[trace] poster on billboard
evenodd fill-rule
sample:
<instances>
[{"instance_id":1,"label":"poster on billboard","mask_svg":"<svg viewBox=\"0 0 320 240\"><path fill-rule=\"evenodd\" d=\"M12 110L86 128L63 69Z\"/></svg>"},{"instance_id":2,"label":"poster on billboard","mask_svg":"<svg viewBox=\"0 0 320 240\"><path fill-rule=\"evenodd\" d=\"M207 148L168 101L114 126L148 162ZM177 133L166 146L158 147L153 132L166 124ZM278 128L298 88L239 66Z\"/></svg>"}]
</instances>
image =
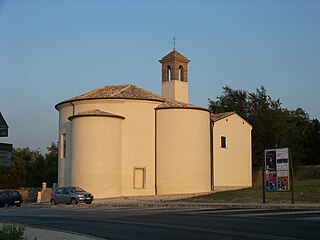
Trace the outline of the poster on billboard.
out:
<instances>
[{"instance_id":1,"label":"poster on billboard","mask_svg":"<svg viewBox=\"0 0 320 240\"><path fill-rule=\"evenodd\" d=\"M290 189L289 173L290 169L289 162L289 149L287 148L281 148L277 149L269 149L265 150L265 187L266 191L289 191Z\"/></svg>"},{"instance_id":2,"label":"poster on billboard","mask_svg":"<svg viewBox=\"0 0 320 240\"><path fill-rule=\"evenodd\" d=\"M276 191L277 189L277 175L276 171L268 171L267 169L266 174L266 190L269 191Z\"/></svg>"}]
</instances>

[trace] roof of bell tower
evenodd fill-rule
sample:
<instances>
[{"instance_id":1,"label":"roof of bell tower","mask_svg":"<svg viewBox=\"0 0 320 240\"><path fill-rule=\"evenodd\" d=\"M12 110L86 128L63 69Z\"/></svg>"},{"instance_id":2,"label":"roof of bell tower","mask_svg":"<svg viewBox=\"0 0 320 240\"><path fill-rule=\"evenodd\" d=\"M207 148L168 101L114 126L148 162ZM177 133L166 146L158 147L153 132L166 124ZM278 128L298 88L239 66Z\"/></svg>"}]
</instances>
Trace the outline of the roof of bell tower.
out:
<instances>
[{"instance_id":1,"label":"roof of bell tower","mask_svg":"<svg viewBox=\"0 0 320 240\"><path fill-rule=\"evenodd\" d=\"M185 57L185 56L180 53L174 48L174 49L160 60L158 61L161 63L163 63L168 62L173 60L177 60L188 63L191 61Z\"/></svg>"}]
</instances>

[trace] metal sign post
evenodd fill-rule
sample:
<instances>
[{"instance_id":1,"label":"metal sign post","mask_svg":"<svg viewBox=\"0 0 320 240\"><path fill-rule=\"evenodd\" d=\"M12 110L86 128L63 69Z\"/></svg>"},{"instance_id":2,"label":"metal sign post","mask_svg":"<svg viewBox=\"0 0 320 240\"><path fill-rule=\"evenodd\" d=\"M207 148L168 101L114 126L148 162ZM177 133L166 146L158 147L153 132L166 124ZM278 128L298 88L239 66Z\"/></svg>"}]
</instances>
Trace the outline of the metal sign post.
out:
<instances>
[{"instance_id":1,"label":"metal sign post","mask_svg":"<svg viewBox=\"0 0 320 240\"><path fill-rule=\"evenodd\" d=\"M262 187L263 189L262 188L263 194L263 203L265 203L265 167L263 164L262 175Z\"/></svg>"},{"instance_id":2,"label":"metal sign post","mask_svg":"<svg viewBox=\"0 0 320 240\"><path fill-rule=\"evenodd\" d=\"M294 204L294 184L293 171L292 156L292 152L289 148L289 152L290 168L290 182L291 196L292 204Z\"/></svg>"},{"instance_id":3,"label":"metal sign post","mask_svg":"<svg viewBox=\"0 0 320 240\"><path fill-rule=\"evenodd\" d=\"M292 204L294 203L293 184L293 172L291 152L288 148L278 148L274 149L269 149L265 150L265 157L263 173L263 203L265 203L265 192L286 192L291 191Z\"/></svg>"}]
</instances>

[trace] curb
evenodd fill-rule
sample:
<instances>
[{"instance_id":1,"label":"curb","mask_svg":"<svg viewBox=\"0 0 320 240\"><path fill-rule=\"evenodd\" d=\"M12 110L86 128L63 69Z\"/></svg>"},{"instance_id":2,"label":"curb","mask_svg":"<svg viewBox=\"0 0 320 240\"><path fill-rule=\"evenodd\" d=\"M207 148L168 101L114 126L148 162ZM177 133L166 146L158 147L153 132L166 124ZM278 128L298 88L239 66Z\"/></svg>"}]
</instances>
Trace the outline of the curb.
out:
<instances>
[{"instance_id":1,"label":"curb","mask_svg":"<svg viewBox=\"0 0 320 240\"><path fill-rule=\"evenodd\" d=\"M320 210L320 204L310 204L298 203L294 204L280 203L227 203L205 203L183 202L160 202L144 201L120 202L116 202L101 201L97 200L90 205L84 205L80 204L76 205L58 205L52 206L48 204L32 204L23 207L28 208L90 208L113 207L119 207L142 208L210 208L215 209L238 208L246 208L269 209L287 209L296 210L300 209L311 210Z\"/></svg>"}]
</instances>

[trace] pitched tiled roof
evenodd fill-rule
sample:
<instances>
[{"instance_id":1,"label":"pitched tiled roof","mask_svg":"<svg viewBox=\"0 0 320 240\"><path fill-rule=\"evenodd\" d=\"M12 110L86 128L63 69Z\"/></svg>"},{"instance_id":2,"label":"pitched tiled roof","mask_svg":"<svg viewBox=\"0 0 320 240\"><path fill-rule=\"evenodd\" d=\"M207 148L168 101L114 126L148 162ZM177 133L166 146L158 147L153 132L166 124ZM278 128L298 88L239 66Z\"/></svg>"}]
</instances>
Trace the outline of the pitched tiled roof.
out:
<instances>
[{"instance_id":1,"label":"pitched tiled roof","mask_svg":"<svg viewBox=\"0 0 320 240\"><path fill-rule=\"evenodd\" d=\"M80 112L74 115L69 117L68 119L71 120L74 118L78 117L87 116L94 116L111 117L120 118L124 119L126 118L120 115L114 114L109 112L98 110L100 109L96 109L88 111Z\"/></svg>"},{"instance_id":2,"label":"pitched tiled roof","mask_svg":"<svg viewBox=\"0 0 320 240\"><path fill-rule=\"evenodd\" d=\"M89 92L72 98L66 100L56 104L56 110L59 105L75 101L87 100L100 99L129 99L146 100L150 100L162 102L156 109L176 108L180 108L195 109L204 110L208 111L208 109L202 107L189 104L177 101L169 100L159 95L130 84L126 85L121 85L105 86ZM87 116L90 113L86 113Z\"/></svg>"},{"instance_id":3,"label":"pitched tiled roof","mask_svg":"<svg viewBox=\"0 0 320 240\"><path fill-rule=\"evenodd\" d=\"M211 115L211 118L214 120L212 121L217 121L232 115L236 113L234 110L233 112L229 112L214 114Z\"/></svg>"},{"instance_id":4,"label":"pitched tiled roof","mask_svg":"<svg viewBox=\"0 0 320 240\"><path fill-rule=\"evenodd\" d=\"M127 85L120 85L106 86L102 87L81 95L68 99L59 103L55 106L57 108L58 105L74 101L86 100L99 99L132 99L147 100L151 100L163 102L167 99L159 95L143 89L138 87L134 85L129 84Z\"/></svg>"},{"instance_id":5,"label":"pitched tiled roof","mask_svg":"<svg viewBox=\"0 0 320 240\"><path fill-rule=\"evenodd\" d=\"M175 108L179 109L183 108L188 109L195 109L209 111L207 108L205 108L198 106L185 103L177 101L172 101L168 100L158 106L156 109L166 109Z\"/></svg>"},{"instance_id":6,"label":"pitched tiled roof","mask_svg":"<svg viewBox=\"0 0 320 240\"><path fill-rule=\"evenodd\" d=\"M177 59L184 62L190 62L190 60L188 59L183 55L174 49L170 52L170 53L165 56L160 60L158 61L161 63L167 62L172 60L173 59Z\"/></svg>"}]
</instances>

